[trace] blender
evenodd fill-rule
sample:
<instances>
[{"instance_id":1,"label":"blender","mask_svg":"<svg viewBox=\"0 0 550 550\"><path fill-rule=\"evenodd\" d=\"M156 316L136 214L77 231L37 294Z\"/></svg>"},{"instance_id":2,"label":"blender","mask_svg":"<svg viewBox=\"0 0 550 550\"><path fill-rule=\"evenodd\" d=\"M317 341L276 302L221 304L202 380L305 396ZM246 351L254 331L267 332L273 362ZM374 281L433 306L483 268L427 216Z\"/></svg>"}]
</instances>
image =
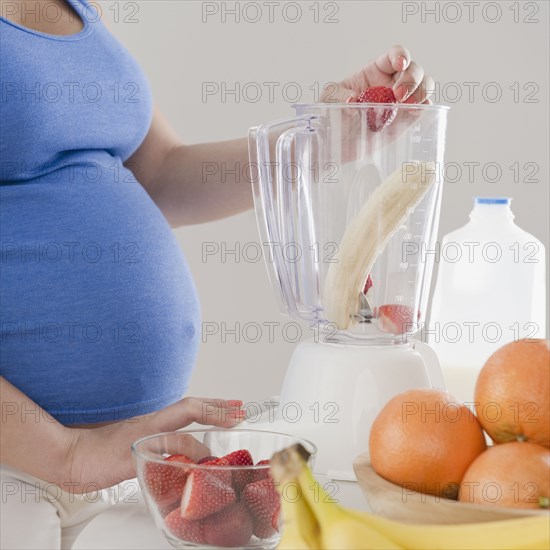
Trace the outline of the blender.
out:
<instances>
[{"instance_id":1,"label":"blender","mask_svg":"<svg viewBox=\"0 0 550 550\"><path fill-rule=\"evenodd\" d=\"M283 312L310 325L313 337L298 344L289 362L275 415L254 421L254 428L288 432L315 442L319 449L314 470L334 479L355 480L351 459L368 450L369 430L379 411L391 397L410 388L446 388L436 355L427 345L410 337L418 330L426 313L432 270L439 215L447 107L407 104L329 103L294 106L296 116L251 128L249 140L255 210L262 244L270 250L265 259L269 275Z\"/></svg>"}]
</instances>

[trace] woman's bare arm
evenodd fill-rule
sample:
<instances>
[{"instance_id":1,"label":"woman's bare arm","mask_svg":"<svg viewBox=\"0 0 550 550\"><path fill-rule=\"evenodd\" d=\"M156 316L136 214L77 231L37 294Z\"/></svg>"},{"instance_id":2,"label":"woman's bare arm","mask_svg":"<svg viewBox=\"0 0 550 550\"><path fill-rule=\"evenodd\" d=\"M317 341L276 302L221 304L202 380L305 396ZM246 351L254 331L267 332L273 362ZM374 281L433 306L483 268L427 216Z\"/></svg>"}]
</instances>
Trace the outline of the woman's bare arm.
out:
<instances>
[{"instance_id":1,"label":"woman's bare arm","mask_svg":"<svg viewBox=\"0 0 550 550\"><path fill-rule=\"evenodd\" d=\"M70 430L58 422L50 415L27 396L2 377L0 377L1 422L0 427L0 463L21 470L46 481L58 484L67 479L68 466L74 441L73 435Z\"/></svg>"},{"instance_id":2,"label":"woman's bare arm","mask_svg":"<svg viewBox=\"0 0 550 550\"><path fill-rule=\"evenodd\" d=\"M210 221L233 215L251 208L253 204L250 177L248 171L248 147L246 138L229 141L195 145L184 145L159 111L155 109L152 124L145 140L126 164L145 188L173 227ZM433 80L425 73L421 66L412 60L410 52L402 46L394 46L375 59L371 61L355 74L337 83L328 85L321 96L322 101L354 102L363 90L371 86L385 86L392 87L398 100L407 103L430 103L429 97L433 91Z\"/></svg>"},{"instance_id":3,"label":"woman's bare arm","mask_svg":"<svg viewBox=\"0 0 550 550\"><path fill-rule=\"evenodd\" d=\"M173 227L207 222L237 214L251 208L253 204L250 178L248 174L248 144L246 138L222 142L193 145L184 145L174 132L159 110L155 109L151 126L146 138L139 148L125 164L142 184Z\"/></svg>"},{"instance_id":4,"label":"woman's bare arm","mask_svg":"<svg viewBox=\"0 0 550 550\"><path fill-rule=\"evenodd\" d=\"M63 426L28 397L6 380L0 376L0 394L2 415L0 421L0 462L48 482L55 483L64 490L76 494L100 488L106 488L136 475L130 449L133 442L139 438L161 432L177 430L194 422L227 428L233 427L245 418L241 401L216 399L185 398L157 412L99 427L77 428Z\"/></svg>"}]
</instances>

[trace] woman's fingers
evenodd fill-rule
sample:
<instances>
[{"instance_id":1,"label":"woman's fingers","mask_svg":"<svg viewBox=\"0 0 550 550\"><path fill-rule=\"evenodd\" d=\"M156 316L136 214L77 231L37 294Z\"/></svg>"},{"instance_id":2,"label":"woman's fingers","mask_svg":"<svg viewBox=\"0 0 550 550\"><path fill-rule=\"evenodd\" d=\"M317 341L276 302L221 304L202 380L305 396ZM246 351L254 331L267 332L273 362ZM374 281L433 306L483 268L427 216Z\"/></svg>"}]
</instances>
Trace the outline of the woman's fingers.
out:
<instances>
[{"instance_id":1,"label":"woman's fingers","mask_svg":"<svg viewBox=\"0 0 550 550\"><path fill-rule=\"evenodd\" d=\"M201 424L212 425L220 427L231 427L243 421L246 415L245 411L242 408L242 401L187 397L164 409L156 413L152 418L156 430L160 432L176 430L185 427L194 422Z\"/></svg>"},{"instance_id":2,"label":"woman's fingers","mask_svg":"<svg viewBox=\"0 0 550 550\"><path fill-rule=\"evenodd\" d=\"M206 456L210 456L212 452L210 448L201 442L191 433L182 433L177 435L177 437L168 437L163 443L162 454L167 454L171 455L178 454L182 454L190 458L195 461L197 461ZM160 453L158 458L161 458Z\"/></svg>"},{"instance_id":3,"label":"woman's fingers","mask_svg":"<svg viewBox=\"0 0 550 550\"><path fill-rule=\"evenodd\" d=\"M406 98L405 103L410 104L416 103L420 104L426 102L434 92L435 83L431 76L425 75L421 82L413 93Z\"/></svg>"},{"instance_id":4,"label":"woman's fingers","mask_svg":"<svg viewBox=\"0 0 550 550\"><path fill-rule=\"evenodd\" d=\"M347 88L343 83L328 83L324 87L319 100L324 103L340 103L353 102L357 100L359 93L358 93L352 89Z\"/></svg>"},{"instance_id":5,"label":"woman's fingers","mask_svg":"<svg viewBox=\"0 0 550 550\"><path fill-rule=\"evenodd\" d=\"M356 102L361 92L369 87L380 85L388 86L393 82L392 89L398 102L411 103L425 103L434 92L434 80L429 76L425 75L422 67L411 59L411 55L408 49L399 45L392 47L351 77L339 83L331 83L326 85L319 100L326 103L335 102L343 103Z\"/></svg>"},{"instance_id":6,"label":"woman's fingers","mask_svg":"<svg viewBox=\"0 0 550 550\"><path fill-rule=\"evenodd\" d=\"M246 414L242 407L242 401L229 401L206 398L200 398L188 397L179 402L182 412L181 420L182 422L182 427L191 423L196 422L202 424L223 427L231 427L244 420Z\"/></svg>"},{"instance_id":7,"label":"woman's fingers","mask_svg":"<svg viewBox=\"0 0 550 550\"><path fill-rule=\"evenodd\" d=\"M413 60L404 72L395 74L395 82L393 86L393 90L397 100L400 101L404 101L414 93L424 78L424 71L422 67L415 62Z\"/></svg>"},{"instance_id":8,"label":"woman's fingers","mask_svg":"<svg viewBox=\"0 0 550 550\"><path fill-rule=\"evenodd\" d=\"M392 47L386 52L377 58L374 63L379 70L387 75L391 75L395 73L404 71L411 63L411 54L405 47L398 45Z\"/></svg>"}]
</instances>

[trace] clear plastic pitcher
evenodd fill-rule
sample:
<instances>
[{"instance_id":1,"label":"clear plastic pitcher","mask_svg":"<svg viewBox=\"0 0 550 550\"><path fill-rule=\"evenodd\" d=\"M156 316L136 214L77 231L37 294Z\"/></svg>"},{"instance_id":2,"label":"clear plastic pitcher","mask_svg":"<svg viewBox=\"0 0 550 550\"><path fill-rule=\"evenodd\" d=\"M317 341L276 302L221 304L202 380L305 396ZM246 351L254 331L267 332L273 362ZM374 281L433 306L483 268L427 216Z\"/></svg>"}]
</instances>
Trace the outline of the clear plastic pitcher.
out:
<instances>
[{"instance_id":1,"label":"clear plastic pitcher","mask_svg":"<svg viewBox=\"0 0 550 550\"><path fill-rule=\"evenodd\" d=\"M435 244L439 215L447 108L442 106L362 103L334 104L295 105L296 117L262 125L250 130L250 148L255 206L261 238L270 253L266 258L271 280L281 298L282 310L297 318L316 323L330 336L364 342L403 339L403 335L416 331L425 314L434 258L423 252Z\"/></svg>"}]
</instances>

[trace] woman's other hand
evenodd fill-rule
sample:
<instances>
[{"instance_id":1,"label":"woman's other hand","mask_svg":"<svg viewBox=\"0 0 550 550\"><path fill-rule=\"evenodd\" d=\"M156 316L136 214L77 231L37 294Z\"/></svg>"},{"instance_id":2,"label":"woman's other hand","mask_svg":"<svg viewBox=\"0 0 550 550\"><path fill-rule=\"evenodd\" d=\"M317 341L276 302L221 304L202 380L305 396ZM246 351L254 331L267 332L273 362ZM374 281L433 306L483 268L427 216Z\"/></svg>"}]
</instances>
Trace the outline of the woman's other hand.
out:
<instances>
[{"instance_id":1,"label":"woman's other hand","mask_svg":"<svg viewBox=\"0 0 550 550\"><path fill-rule=\"evenodd\" d=\"M245 419L245 414L240 401L187 397L166 408L152 414L127 420L96 428L67 428L67 435L69 439L66 477L68 487L61 488L76 493L88 492L112 486L126 479L132 478L136 475L130 445L139 438L154 434L183 428L195 422L201 424L227 428L233 427ZM189 448L190 458L195 459L194 455L199 449L196 442L190 443Z\"/></svg>"}]
</instances>

